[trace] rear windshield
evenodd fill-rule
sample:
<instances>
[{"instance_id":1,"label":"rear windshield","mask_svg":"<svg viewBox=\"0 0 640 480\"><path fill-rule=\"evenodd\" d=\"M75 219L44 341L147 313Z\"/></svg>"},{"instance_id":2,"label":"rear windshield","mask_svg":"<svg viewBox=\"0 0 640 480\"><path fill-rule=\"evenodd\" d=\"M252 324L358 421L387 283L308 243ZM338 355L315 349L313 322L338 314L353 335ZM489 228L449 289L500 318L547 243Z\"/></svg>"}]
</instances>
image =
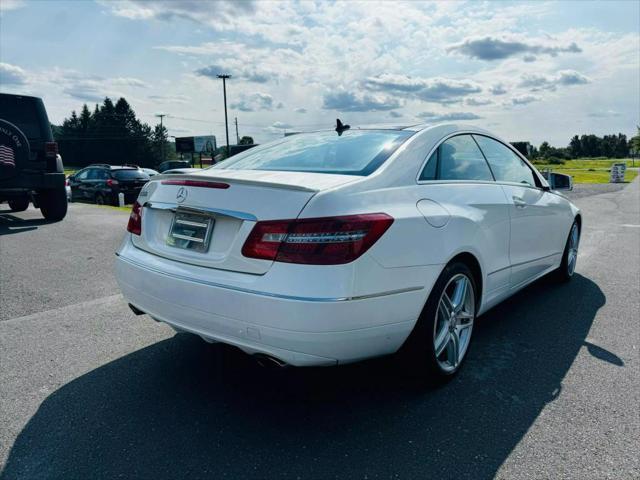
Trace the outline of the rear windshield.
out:
<instances>
[{"instance_id":1,"label":"rear windshield","mask_svg":"<svg viewBox=\"0 0 640 480\"><path fill-rule=\"evenodd\" d=\"M130 180L149 179L149 175L144 172L140 170L134 169L124 169L122 170L117 170L113 172L113 176L118 180Z\"/></svg>"},{"instance_id":2,"label":"rear windshield","mask_svg":"<svg viewBox=\"0 0 640 480\"><path fill-rule=\"evenodd\" d=\"M374 171L414 132L397 130L348 130L339 135L334 131L317 132L293 135L271 143L256 147L215 165L212 169L289 171L357 175L366 176Z\"/></svg>"},{"instance_id":3,"label":"rear windshield","mask_svg":"<svg viewBox=\"0 0 640 480\"><path fill-rule=\"evenodd\" d=\"M41 122L37 100L32 98L9 95L0 95L0 118L1 118L17 126L25 135L29 140L34 139L41 140L44 136L41 131Z\"/></svg>"}]
</instances>

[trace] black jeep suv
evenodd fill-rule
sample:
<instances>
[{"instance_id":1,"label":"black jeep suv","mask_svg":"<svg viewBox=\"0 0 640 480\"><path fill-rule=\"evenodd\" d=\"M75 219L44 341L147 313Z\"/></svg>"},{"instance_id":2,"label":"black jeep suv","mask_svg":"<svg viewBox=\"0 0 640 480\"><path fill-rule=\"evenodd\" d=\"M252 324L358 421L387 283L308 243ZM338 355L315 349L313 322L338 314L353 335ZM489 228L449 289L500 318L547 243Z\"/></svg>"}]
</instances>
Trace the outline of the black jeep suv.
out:
<instances>
[{"instance_id":1,"label":"black jeep suv","mask_svg":"<svg viewBox=\"0 0 640 480\"><path fill-rule=\"evenodd\" d=\"M118 199L119 193L123 193L125 204L133 203L143 187L150 179L149 175L135 165L129 165L117 166L105 164L93 164L75 173L68 178L69 185L71 189L71 196L73 201L81 200L90 201L101 204L119 205Z\"/></svg>"},{"instance_id":2,"label":"black jeep suv","mask_svg":"<svg viewBox=\"0 0 640 480\"><path fill-rule=\"evenodd\" d=\"M27 209L30 201L39 208L46 219L56 221L63 219L67 211L67 201L62 160L58 152L57 144L54 140L44 104L40 98L0 93L0 203L7 200L12 211L22 211Z\"/></svg>"}]
</instances>

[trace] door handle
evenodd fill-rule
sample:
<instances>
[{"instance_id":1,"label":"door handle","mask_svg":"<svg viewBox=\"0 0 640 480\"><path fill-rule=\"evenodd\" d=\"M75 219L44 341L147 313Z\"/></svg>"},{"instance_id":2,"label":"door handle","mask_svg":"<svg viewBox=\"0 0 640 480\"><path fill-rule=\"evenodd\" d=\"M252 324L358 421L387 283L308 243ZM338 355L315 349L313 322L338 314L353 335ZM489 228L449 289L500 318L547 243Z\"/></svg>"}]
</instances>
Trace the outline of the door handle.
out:
<instances>
[{"instance_id":1,"label":"door handle","mask_svg":"<svg viewBox=\"0 0 640 480\"><path fill-rule=\"evenodd\" d=\"M528 205L527 204L523 199L519 197L514 196L512 197L515 207L518 208L524 208Z\"/></svg>"}]
</instances>

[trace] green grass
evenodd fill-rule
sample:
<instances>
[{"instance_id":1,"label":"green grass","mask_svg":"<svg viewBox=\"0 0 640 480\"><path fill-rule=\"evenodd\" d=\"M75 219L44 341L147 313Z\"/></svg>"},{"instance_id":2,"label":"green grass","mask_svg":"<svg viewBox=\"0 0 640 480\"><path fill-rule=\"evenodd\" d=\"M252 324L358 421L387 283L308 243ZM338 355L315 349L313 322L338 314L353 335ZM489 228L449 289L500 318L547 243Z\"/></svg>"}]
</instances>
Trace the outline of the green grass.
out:
<instances>
[{"instance_id":1,"label":"green grass","mask_svg":"<svg viewBox=\"0 0 640 480\"><path fill-rule=\"evenodd\" d=\"M635 179L638 174L639 160L635 160L636 169L633 168L633 161L630 159L613 159L597 158L595 159L582 158L573 160L566 160L565 164L561 165L557 165L540 163L535 163L536 168L541 171L549 168L552 172L567 174L572 176L574 183L609 183L611 164L618 163L627 163L627 168L625 175L625 181L629 182Z\"/></svg>"}]
</instances>

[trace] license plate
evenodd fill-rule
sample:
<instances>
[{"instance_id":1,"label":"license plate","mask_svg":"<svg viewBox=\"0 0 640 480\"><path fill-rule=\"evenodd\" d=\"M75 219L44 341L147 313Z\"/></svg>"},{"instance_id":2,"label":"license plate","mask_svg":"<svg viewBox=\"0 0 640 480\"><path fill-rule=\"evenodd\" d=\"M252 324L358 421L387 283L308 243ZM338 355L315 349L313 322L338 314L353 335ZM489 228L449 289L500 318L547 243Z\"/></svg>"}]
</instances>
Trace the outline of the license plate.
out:
<instances>
[{"instance_id":1,"label":"license plate","mask_svg":"<svg viewBox=\"0 0 640 480\"><path fill-rule=\"evenodd\" d=\"M213 217L196 213L182 211L178 209L174 216L167 240L168 246L201 252L205 252L208 250L210 238L214 223Z\"/></svg>"}]
</instances>

